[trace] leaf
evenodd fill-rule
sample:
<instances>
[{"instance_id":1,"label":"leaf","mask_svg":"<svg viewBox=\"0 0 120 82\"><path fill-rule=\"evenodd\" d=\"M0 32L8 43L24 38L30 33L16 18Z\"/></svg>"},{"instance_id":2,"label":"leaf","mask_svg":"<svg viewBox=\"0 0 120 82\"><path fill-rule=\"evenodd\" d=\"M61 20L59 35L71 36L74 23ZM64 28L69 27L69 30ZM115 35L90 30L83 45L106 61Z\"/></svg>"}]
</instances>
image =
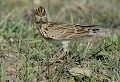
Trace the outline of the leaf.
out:
<instances>
[{"instance_id":1,"label":"leaf","mask_svg":"<svg viewBox=\"0 0 120 82\"><path fill-rule=\"evenodd\" d=\"M80 76L78 75L82 74L89 77L91 74L90 69L88 68L82 68L74 67L76 68L71 68L71 69L67 71L71 72L69 73L75 76Z\"/></svg>"}]
</instances>

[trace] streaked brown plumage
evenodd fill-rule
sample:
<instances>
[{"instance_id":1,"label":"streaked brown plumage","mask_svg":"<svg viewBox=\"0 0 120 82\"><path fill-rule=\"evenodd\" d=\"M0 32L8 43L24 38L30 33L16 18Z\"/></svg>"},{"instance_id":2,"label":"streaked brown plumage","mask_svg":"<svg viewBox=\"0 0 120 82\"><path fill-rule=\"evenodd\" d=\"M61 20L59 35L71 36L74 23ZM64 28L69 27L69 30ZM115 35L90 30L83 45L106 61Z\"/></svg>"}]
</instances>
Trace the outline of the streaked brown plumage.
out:
<instances>
[{"instance_id":1,"label":"streaked brown plumage","mask_svg":"<svg viewBox=\"0 0 120 82\"><path fill-rule=\"evenodd\" d=\"M97 26L98 25L84 26L80 25L68 24L57 23L49 22L46 16L46 12L44 7L40 6L37 10L36 8L35 19L35 21L37 25L37 27L42 37L48 41L54 44L58 45L63 44L64 51L65 51L69 50L67 49L69 44L71 41L81 37L87 36L91 34L94 34L92 35L96 34L99 29L93 28Z\"/></svg>"}]
</instances>

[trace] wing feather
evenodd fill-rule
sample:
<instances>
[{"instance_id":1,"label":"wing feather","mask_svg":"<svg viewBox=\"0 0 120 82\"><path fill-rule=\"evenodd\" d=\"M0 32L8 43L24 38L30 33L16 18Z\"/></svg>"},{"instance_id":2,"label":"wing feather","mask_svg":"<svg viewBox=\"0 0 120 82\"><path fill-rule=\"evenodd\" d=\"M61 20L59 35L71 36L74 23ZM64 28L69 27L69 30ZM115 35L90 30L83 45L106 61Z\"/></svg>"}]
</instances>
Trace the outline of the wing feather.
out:
<instances>
[{"instance_id":1,"label":"wing feather","mask_svg":"<svg viewBox=\"0 0 120 82\"><path fill-rule=\"evenodd\" d=\"M61 24L62 25L56 24L50 24L47 26L45 26L46 37L51 39L60 40L67 40L77 38L81 38L79 37L83 36L90 34L88 33L92 31L89 29L80 27L76 28L75 25L71 25Z\"/></svg>"}]
</instances>

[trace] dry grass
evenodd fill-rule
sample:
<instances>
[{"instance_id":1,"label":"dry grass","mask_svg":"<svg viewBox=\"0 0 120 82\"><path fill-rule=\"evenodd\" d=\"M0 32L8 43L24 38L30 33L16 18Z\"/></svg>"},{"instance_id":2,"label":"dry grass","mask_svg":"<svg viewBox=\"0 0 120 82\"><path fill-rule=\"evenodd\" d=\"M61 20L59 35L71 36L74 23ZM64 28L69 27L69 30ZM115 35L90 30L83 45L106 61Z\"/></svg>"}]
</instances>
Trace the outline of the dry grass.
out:
<instances>
[{"instance_id":1,"label":"dry grass","mask_svg":"<svg viewBox=\"0 0 120 82\"><path fill-rule=\"evenodd\" d=\"M1 82L7 82L11 81L18 82L42 82L40 81L47 82L45 81L54 82L98 82L102 81L115 82L120 82L120 47L119 43L113 40L115 35L119 35L120 29L120 1L118 0L11 0L13 1L7 0L0 0L0 7L1 10L0 15L0 60L1 64L0 65L1 69L0 72L0 76ZM100 27L102 36L97 36L90 38L85 37L71 43L70 53L63 59L64 63L57 62L50 66L45 65L49 61L53 61L61 53L61 49L49 43L40 37L39 33L36 28L34 21L34 9L38 7L39 5L43 5L47 10L47 14L50 21L59 22L79 24L85 25L98 24ZM77 72L73 70L73 69L80 70ZM85 71L85 73L82 72Z\"/></svg>"}]
</instances>

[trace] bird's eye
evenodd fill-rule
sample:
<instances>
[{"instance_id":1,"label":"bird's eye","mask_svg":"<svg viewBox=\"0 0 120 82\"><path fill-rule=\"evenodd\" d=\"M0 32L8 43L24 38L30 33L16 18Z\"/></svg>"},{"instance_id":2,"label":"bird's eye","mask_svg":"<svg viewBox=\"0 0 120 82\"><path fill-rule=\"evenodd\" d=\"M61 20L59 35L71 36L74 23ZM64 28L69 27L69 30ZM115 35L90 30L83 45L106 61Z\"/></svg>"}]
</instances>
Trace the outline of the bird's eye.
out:
<instances>
[{"instance_id":1,"label":"bird's eye","mask_svg":"<svg viewBox=\"0 0 120 82\"><path fill-rule=\"evenodd\" d=\"M45 18L44 16L43 21L46 23L48 21L46 16Z\"/></svg>"},{"instance_id":2,"label":"bird's eye","mask_svg":"<svg viewBox=\"0 0 120 82\"><path fill-rule=\"evenodd\" d=\"M40 17L36 15L35 18L35 22L38 23L40 22Z\"/></svg>"}]
</instances>

